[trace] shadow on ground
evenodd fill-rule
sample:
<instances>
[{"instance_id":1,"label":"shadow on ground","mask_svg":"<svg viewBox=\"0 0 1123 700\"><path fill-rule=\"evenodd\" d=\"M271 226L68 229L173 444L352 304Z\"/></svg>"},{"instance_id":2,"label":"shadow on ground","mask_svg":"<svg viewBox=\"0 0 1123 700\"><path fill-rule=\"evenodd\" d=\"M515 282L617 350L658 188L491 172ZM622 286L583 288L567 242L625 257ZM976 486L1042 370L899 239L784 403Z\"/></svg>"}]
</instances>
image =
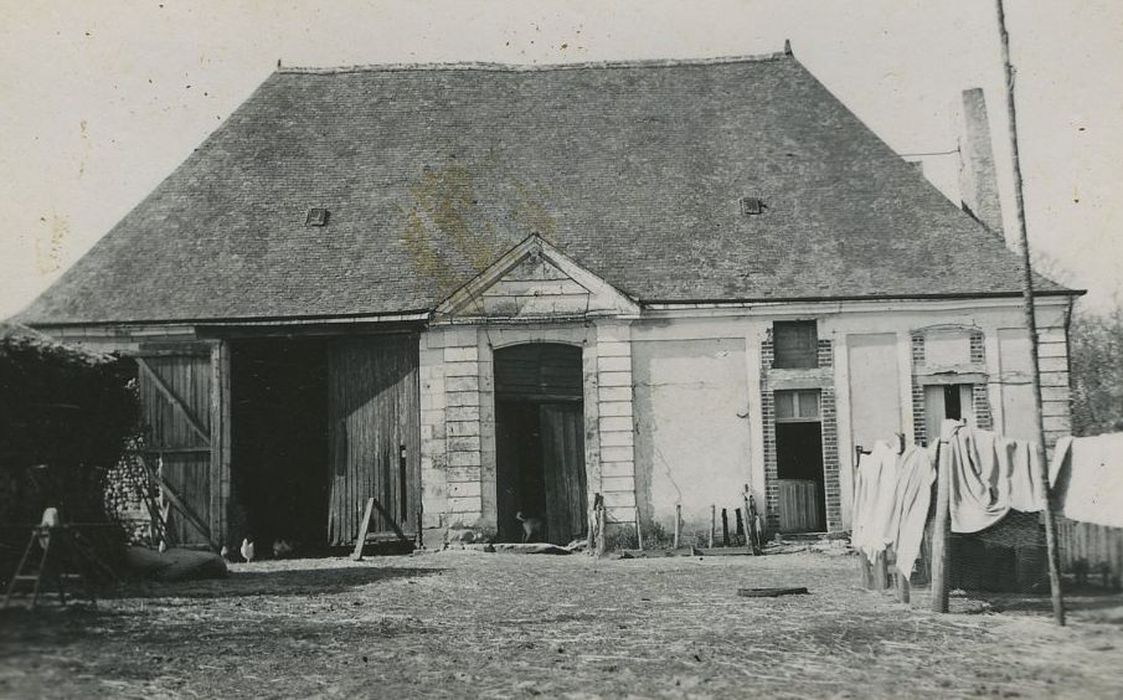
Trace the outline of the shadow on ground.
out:
<instances>
[{"instance_id":1,"label":"shadow on ground","mask_svg":"<svg viewBox=\"0 0 1123 700\"><path fill-rule=\"evenodd\" d=\"M226 578L195 581L171 582L143 581L124 582L115 590L102 595L106 598L222 598L263 595L276 596L298 596L342 593L350 589L395 579L425 577L442 573L441 569L427 568L377 567L345 565L337 567L292 568L283 570L233 570Z\"/></svg>"},{"instance_id":2,"label":"shadow on ground","mask_svg":"<svg viewBox=\"0 0 1123 700\"><path fill-rule=\"evenodd\" d=\"M1123 593L1092 587L1086 587L1076 590L1066 590L1063 595L1066 612L1090 620L1123 624ZM1035 595L1004 593L972 593L972 598L987 602L993 612L1019 612L1040 614L1044 616L1050 615L1052 611L1052 602L1049 594Z\"/></svg>"}]
</instances>

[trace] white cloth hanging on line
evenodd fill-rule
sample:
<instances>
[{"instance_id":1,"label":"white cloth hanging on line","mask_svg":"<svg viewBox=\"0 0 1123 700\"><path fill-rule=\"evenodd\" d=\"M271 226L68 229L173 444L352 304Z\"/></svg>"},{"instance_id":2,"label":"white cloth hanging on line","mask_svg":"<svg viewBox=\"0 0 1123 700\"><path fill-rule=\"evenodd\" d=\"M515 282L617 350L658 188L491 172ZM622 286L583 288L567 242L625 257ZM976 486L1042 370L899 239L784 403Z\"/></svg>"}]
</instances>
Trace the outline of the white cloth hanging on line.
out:
<instances>
[{"instance_id":1,"label":"white cloth hanging on line","mask_svg":"<svg viewBox=\"0 0 1123 700\"><path fill-rule=\"evenodd\" d=\"M951 485L950 495L951 531L957 533L974 533L994 525L1013 508L1025 512L1039 512L1045 503L1038 484L1042 466L1037 443L1003 438L995 433L959 424L955 421L945 421L942 435L949 435L948 442L940 447L949 450Z\"/></svg>"},{"instance_id":2,"label":"white cloth hanging on line","mask_svg":"<svg viewBox=\"0 0 1123 700\"><path fill-rule=\"evenodd\" d=\"M1056 502L1060 505L1062 514L1068 519L1100 525L1123 528L1123 432L1081 438L1063 437L1057 442L1050 468L1050 482L1055 485Z\"/></svg>"}]
</instances>

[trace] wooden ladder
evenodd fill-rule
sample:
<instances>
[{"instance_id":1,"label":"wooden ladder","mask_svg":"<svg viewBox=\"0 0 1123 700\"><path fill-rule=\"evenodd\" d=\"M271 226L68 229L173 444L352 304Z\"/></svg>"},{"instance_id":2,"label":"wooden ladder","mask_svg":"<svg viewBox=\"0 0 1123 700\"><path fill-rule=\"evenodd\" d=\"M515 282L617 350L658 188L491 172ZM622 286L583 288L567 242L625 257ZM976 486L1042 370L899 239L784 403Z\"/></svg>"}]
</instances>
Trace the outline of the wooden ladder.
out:
<instances>
[{"instance_id":1,"label":"wooden ladder","mask_svg":"<svg viewBox=\"0 0 1123 700\"><path fill-rule=\"evenodd\" d=\"M77 563L78 549L72 532L65 526L37 526L32 529L30 537L19 564L10 581L3 605L0 609L9 608L20 584L31 584L31 590L28 608L32 609L38 604L43 578L53 578L56 584L58 598L61 605L67 605L65 579L80 579L91 602L96 605L96 599L90 587L88 578L78 571L67 571L68 563L72 568ZM30 569L33 551L37 544L42 551L36 568Z\"/></svg>"}]
</instances>

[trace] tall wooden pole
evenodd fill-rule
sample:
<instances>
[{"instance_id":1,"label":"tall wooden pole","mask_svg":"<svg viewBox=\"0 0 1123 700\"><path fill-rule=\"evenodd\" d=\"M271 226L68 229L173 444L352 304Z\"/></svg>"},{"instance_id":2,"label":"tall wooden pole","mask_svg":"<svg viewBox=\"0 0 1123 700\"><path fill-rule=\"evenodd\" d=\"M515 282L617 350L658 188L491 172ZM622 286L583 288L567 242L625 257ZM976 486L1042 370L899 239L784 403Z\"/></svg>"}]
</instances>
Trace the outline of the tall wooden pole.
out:
<instances>
[{"instance_id":1,"label":"tall wooden pole","mask_svg":"<svg viewBox=\"0 0 1123 700\"><path fill-rule=\"evenodd\" d=\"M675 520L673 534L673 548L677 550L680 544L680 535L682 519L681 518L681 504L675 504Z\"/></svg>"},{"instance_id":2,"label":"tall wooden pole","mask_svg":"<svg viewBox=\"0 0 1123 700\"><path fill-rule=\"evenodd\" d=\"M942 613L948 612L949 606L948 563L948 538L950 515L950 458L948 440L951 435L945 435L945 430L941 427L937 448L937 496L934 522L932 527L931 582L931 608L933 612Z\"/></svg>"},{"instance_id":3,"label":"tall wooden pole","mask_svg":"<svg viewBox=\"0 0 1123 700\"><path fill-rule=\"evenodd\" d=\"M1005 76L1007 95L1008 126L1011 142L1015 199L1020 249L1023 269L1023 293L1026 324L1030 339L1030 348L1033 367L1032 384L1036 411L1037 431L1041 461L1043 465L1045 440L1038 343L1032 273L1024 204L1023 185L1018 146L1015 97L1015 70L1010 61L1009 40L1005 22L1004 0L996 0L997 14ZM1040 483L1040 490L1044 497L1044 516L1053 612L1057 624L1063 626L1066 620L1061 587L1055 518L1051 508L1047 468L1043 468L1038 476Z\"/></svg>"}]
</instances>

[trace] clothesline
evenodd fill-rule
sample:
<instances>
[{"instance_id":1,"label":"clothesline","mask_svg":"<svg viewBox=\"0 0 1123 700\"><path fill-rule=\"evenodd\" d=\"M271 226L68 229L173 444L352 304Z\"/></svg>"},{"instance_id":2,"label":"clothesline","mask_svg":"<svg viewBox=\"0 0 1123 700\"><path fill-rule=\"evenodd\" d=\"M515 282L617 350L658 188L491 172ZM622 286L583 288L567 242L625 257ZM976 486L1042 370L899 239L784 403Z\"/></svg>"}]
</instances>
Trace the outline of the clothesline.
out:
<instances>
[{"instance_id":1,"label":"clothesline","mask_svg":"<svg viewBox=\"0 0 1123 700\"><path fill-rule=\"evenodd\" d=\"M910 575L920 550L936 477L936 462L939 449L949 450L951 531L959 533L973 533L994 525L1012 509L1028 512L1040 512L1045 502L1037 484L1042 466L1036 442L1008 439L991 432L972 428L955 421L945 421L940 441L927 448L909 445L899 454L888 442L878 441L869 454L860 455L855 481L852 545L872 558L892 544L896 555L896 568L905 577Z\"/></svg>"},{"instance_id":2,"label":"clothesline","mask_svg":"<svg viewBox=\"0 0 1123 700\"><path fill-rule=\"evenodd\" d=\"M920 551L937 472L937 456L940 449L949 451L951 532L969 534L994 526L1011 511L1040 512L1046 504L1040 478L1044 466L1037 442L1007 438L996 433L967 426L955 421L944 421L940 441L927 448L902 445L899 439L877 442L869 452L859 450L853 505L852 545L872 559L891 545L896 553L896 567L903 576L909 576ZM1048 474L1054 502L1068 519L1123 528L1123 443L1123 432L1086 438L1065 437L1058 440Z\"/></svg>"}]
</instances>

